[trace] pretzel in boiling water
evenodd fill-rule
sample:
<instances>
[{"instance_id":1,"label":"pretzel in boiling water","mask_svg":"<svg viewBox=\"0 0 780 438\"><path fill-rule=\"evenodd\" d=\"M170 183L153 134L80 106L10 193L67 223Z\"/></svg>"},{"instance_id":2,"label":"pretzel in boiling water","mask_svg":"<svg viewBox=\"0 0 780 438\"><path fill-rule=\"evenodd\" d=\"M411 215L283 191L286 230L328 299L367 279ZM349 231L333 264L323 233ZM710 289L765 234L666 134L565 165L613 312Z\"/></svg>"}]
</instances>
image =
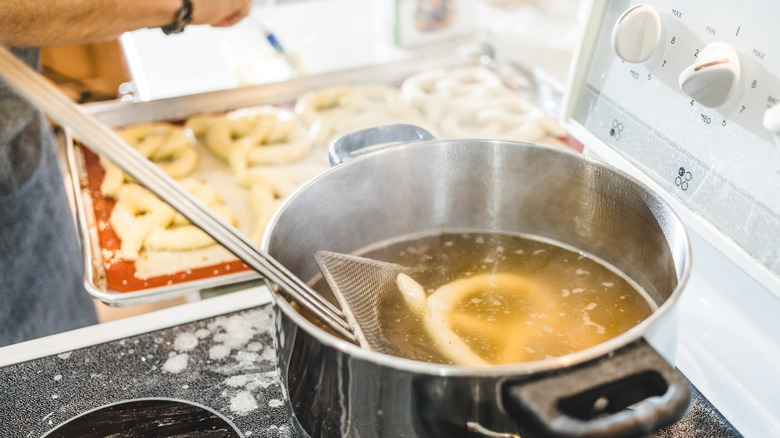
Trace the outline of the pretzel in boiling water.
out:
<instances>
[{"instance_id":1,"label":"pretzel in boiling water","mask_svg":"<svg viewBox=\"0 0 780 438\"><path fill-rule=\"evenodd\" d=\"M511 294L519 296L528 305L528 314L560 313L558 303L552 299L548 292L529 279L518 275L505 273L485 273L452 281L440 287L428 296L422 286L406 274L398 274L397 284L409 308L422 319L426 329L435 342L442 354L456 364L472 366L482 366L494 363L511 363L525 360L527 342L535 336L535 332L544 328L537 329L525 319L515 322L518 328L509 330L487 318L474 317L460 313L458 306L469 296L485 291L499 291L503 294ZM495 360L489 361L477 354L465 339L470 332L480 339L486 339L498 346L499 352ZM474 297L471 299L484 300L488 297Z\"/></svg>"}]
</instances>

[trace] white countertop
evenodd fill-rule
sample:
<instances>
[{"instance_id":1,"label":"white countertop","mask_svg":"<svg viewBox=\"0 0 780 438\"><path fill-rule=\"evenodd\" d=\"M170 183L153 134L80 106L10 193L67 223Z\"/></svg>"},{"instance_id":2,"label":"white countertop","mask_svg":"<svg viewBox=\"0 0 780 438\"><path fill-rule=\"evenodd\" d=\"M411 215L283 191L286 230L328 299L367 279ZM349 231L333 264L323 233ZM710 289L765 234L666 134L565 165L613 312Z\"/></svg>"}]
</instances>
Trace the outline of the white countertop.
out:
<instances>
[{"instance_id":1,"label":"white countertop","mask_svg":"<svg viewBox=\"0 0 780 438\"><path fill-rule=\"evenodd\" d=\"M272 297L266 286L259 286L165 309L57 334L0 348L0 367L58 354L94 345L171 327L207 318L263 305L271 302Z\"/></svg>"},{"instance_id":2,"label":"white countertop","mask_svg":"<svg viewBox=\"0 0 780 438\"><path fill-rule=\"evenodd\" d=\"M121 41L136 90L138 100L149 100L213 90L234 88L244 84L268 82L287 79L281 58L277 57L261 32L258 22L262 21L276 36L287 51L299 59L306 74L314 74L401 59L408 54L382 36L382 29L377 25L373 1L358 0L293 1L271 8L255 7L249 18L230 28L214 28L207 26L190 26L182 34L167 36L157 29L146 29L128 33L122 36Z\"/></svg>"},{"instance_id":3,"label":"white countertop","mask_svg":"<svg viewBox=\"0 0 780 438\"><path fill-rule=\"evenodd\" d=\"M309 0L283 3L273 7L255 6L249 18L230 28L214 28L207 26L190 26L182 34L166 36L158 29L146 29L123 34L121 41L134 87L134 100L151 100L209 91L234 88L245 85L279 81L290 78L291 70L284 60L276 54L262 33L261 25L273 32L288 53L297 59L301 68L300 74L310 75L401 60L414 56L414 48L402 48L393 43L389 8L395 3L391 0ZM528 5L519 9L492 8L482 1L474 4L475 39L490 41L513 58L542 68L563 84L566 79L578 30L575 16L581 2L577 0L559 0L543 5Z\"/></svg>"},{"instance_id":4,"label":"white countertop","mask_svg":"<svg viewBox=\"0 0 780 438\"><path fill-rule=\"evenodd\" d=\"M299 59L306 74L315 74L395 61L415 56L414 49L400 48L393 43L383 27L387 18L376 15L385 10L377 7L386 0L311 0L284 3L273 8L255 7L250 17L232 28L214 28L207 26L190 26L183 34L166 36L158 29L146 29L124 34L121 39L136 90L135 100L151 100L215 90L235 88L245 84L286 80L284 69L279 67L280 59L265 39L257 23L262 20L265 26L272 30L287 50ZM233 293L151 313L0 348L0 366L7 365L164 328L267 303L271 299L268 290L263 287ZM563 49L554 53L537 50L524 52L531 59L541 53L557 65L547 70L558 79L567 75L569 55L565 50L567 42L564 34L558 41L551 42ZM479 9L475 20L509 26L510 17L505 16L499 21L495 11ZM239 60L255 62L254 66L238 65ZM523 46L517 45L511 50L524 53ZM534 14L525 14L522 18L526 20L533 18ZM560 26L549 29L559 32ZM537 37L534 44L541 44Z\"/></svg>"}]
</instances>

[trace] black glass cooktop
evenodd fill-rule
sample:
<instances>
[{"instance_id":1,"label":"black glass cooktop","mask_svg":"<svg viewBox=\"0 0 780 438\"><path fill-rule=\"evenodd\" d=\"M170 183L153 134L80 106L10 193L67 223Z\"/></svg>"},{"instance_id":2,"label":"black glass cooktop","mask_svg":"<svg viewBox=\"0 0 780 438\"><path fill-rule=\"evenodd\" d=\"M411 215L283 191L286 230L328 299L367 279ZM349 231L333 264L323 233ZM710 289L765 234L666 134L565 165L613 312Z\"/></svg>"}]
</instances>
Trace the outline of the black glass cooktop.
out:
<instances>
[{"instance_id":1,"label":"black glass cooktop","mask_svg":"<svg viewBox=\"0 0 780 438\"><path fill-rule=\"evenodd\" d=\"M276 367L271 306L265 306L225 315L0 368L0 437L102 437L107 436L128 437L143 436L296 437L304 435L297 428ZM690 411L682 420L658 432L656 437L740 437L739 433L694 389L694 400ZM106 433L86 432L85 426L96 428L103 427ZM149 430L153 428L159 435L133 434ZM188 435L182 426L198 429Z\"/></svg>"},{"instance_id":2,"label":"black glass cooktop","mask_svg":"<svg viewBox=\"0 0 780 438\"><path fill-rule=\"evenodd\" d=\"M45 435L45 438L107 438L143 438L147 437L168 438L197 436L203 438L239 438L244 437L233 424L220 414L208 408L191 402L175 400L151 398L125 401L98 408L75 417L56 427Z\"/></svg>"}]
</instances>

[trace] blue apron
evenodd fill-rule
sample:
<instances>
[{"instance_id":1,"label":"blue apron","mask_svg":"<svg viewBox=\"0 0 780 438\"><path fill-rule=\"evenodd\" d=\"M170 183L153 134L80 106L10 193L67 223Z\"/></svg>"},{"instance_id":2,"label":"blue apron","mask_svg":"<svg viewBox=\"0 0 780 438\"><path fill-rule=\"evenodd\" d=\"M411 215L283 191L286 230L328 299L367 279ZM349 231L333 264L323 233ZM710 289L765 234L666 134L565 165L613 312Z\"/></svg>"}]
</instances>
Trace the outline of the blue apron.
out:
<instances>
[{"instance_id":1,"label":"blue apron","mask_svg":"<svg viewBox=\"0 0 780 438\"><path fill-rule=\"evenodd\" d=\"M84 289L82 256L49 126L40 111L17 96L0 79L0 346L11 344L96 323L96 313L91 299ZM13 49L14 53L29 65L38 68L38 49Z\"/></svg>"}]
</instances>

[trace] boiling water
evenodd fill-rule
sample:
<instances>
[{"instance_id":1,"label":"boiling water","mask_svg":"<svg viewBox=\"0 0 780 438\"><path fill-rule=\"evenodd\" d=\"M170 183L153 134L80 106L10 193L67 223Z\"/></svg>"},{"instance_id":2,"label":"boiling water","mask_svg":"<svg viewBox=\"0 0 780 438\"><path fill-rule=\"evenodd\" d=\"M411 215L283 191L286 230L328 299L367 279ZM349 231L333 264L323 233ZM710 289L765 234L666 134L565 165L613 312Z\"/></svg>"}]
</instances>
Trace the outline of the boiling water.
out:
<instances>
[{"instance_id":1,"label":"boiling water","mask_svg":"<svg viewBox=\"0 0 780 438\"><path fill-rule=\"evenodd\" d=\"M419 270L410 276L424 287L427 294L433 294L439 287L460 279L473 279L470 289L447 307L449 328L478 356L488 364L501 364L535 360L564 355L596 345L627 331L652 313L657 307L627 279L590 257L554 244L516 235L480 233L431 235L398 242L363 252L362 256L401 264ZM389 343L397 347L396 355L417 360L441 363L456 363L450 355L441 353L446 346L436 345L425 324L425 317L411 312L400 293L380 304L380 325ZM485 274L503 274L498 277L514 279L507 282L476 281Z\"/></svg>"}]
</instances>

